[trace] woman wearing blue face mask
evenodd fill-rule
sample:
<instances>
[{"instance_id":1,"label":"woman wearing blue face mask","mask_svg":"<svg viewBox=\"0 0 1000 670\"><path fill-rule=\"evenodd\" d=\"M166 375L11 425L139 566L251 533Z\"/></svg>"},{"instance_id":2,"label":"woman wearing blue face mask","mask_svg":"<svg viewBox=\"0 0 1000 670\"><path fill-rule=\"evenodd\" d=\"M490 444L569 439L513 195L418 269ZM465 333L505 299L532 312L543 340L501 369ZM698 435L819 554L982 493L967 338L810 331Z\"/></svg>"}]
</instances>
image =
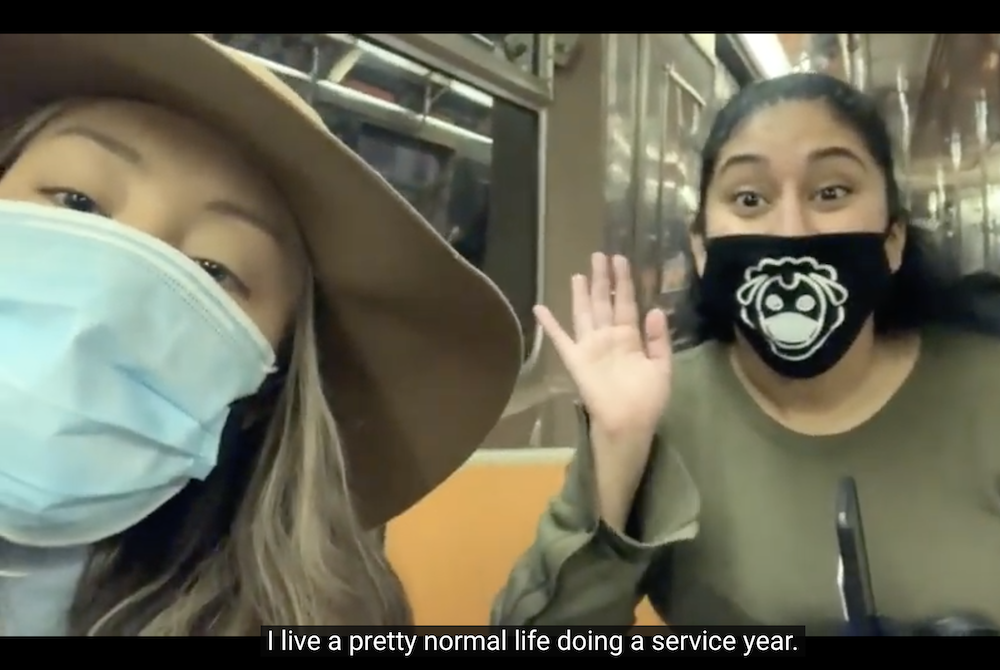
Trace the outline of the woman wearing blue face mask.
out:
<instances>
[{"instance_id":1,"label":"woman wearing blue face mask","mask_svg":"<svg viewBox=\"0 0 1000 670\"><path fill-rule=\"evenodd\" d=\"M507 304L492 284L459 257L387 184L330 134L316 114L284 84L207 39L196 35L0 35L0 635L98 634L257 635L260 625L407 624L410 610L374 531L425 494L461 464L487 433L505 406L520 366L519 328Z\"/></svg>"},{"instance_id":2,"label":"woman wearing blue face mask","mask_svg":"<svg viewBox=\"0 0 1000 670\"><path fill-rule=\"evenodd\" d=\"M720 110L704 147L699 210L691 231L694 255L691 299L702 345L672 356L664 316L657 310L647 316L642 334L627 262L595 255L592 277L574 277L573 337L542 307L536 312L579 388L590 421L563 490L540 522L536 542L515 568L495 607L494 621L506 624L631 625L637 603L645 596L671 624L806 624L813 633L842 631L833 500L839 478L853 474L863 497L873 591L883 616L912 623L963 611L1000 622L1000 412L1000 343L982 334L969 293L939 272L934 254L906 217L895 176L888 131L870 98L826 75L796 74L748 85Z\"/></svg>"}]
</instances>

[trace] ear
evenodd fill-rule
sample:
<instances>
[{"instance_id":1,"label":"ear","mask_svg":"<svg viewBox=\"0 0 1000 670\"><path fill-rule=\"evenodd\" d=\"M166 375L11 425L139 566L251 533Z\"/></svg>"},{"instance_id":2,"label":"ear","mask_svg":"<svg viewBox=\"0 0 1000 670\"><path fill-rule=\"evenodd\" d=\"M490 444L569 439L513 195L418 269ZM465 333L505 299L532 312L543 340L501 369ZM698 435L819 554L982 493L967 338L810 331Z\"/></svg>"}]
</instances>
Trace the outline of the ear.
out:
<instances>
[{"instance_id":1,"label":"ear","mask_svg":"<svg viewBox=\"0 0 1000 670\"><path fill-rule=\"evenodd\" d=\"M706 256L705 242L703 234L691 233L689 239L696 272L699 277L703 275L705 266Z\"/></svg>"},{"instance_id":2,"label":"ear","mask_svg":"<svg viewBox=\"0 0 1000 670\"><path fill-rule=\"evenodd\" d=\"M892 272L895 273L899 268L902 262L903 254L907 239L907 227L904 222L894 221L890 225L887 231L885 242L885 250L888 262Z\"/></svg>"}]
</instances>

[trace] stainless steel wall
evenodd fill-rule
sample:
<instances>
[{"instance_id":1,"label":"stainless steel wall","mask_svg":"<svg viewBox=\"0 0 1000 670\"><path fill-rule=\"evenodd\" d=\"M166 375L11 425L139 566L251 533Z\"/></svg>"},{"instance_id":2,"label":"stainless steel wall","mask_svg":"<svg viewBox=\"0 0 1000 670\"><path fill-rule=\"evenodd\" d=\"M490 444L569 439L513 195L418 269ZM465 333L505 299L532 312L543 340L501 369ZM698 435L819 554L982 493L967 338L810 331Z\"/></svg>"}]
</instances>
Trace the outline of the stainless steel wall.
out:
<instances>
[{"instance_id":1,"label":"stainless steel wall","mask_svg":"<svg viewBox=\"0 0 1000 670\"><path fill-rule=\"evenodd\" d=\"M610 252L627 254L632 260L643 309L659 305L671 313L683 296L687 266L683 253L687 240L687 229L696 209L699 152L716 94L716 67L712 40L706 50L703 36L698 40L687 34L609 34L604 36L607 59L605 83L607 106L606 154L607 166L605 191L609 209L605 247ZM676 345L683 346L688 335L680 331L675 333Z\"/></svg>"},{"instance_id":2,"label":"stainless steel wall","mask_svg":"<svg viewBox=\"0 0 1000 670\"><path fill-rule=\"evenodd\" d=\"M813 58L819 69L845 74L875 98L887 121L896 146L899 173L915 223L930 230L950 260L963 272L1000 271L1000 249L998 243L1000 200L997 187L1000 182L1000 151L996 148L1000 133L1000 45L996 34L860 34L841 37L840 43L848 46L841 56L833 52L833 58ZM832 44L830 35L804 34L801 44ZM838 56L848 61L847 68L836 62Z\"/></svg>"},{"instance_id":3,"label":"stainless steel wall","mask_svg":"<svg viewBox=\"0 0 1000 670\"><path fill-rule=\"evenodd\" d=\"M728 91L717 83L712 35L656 34L580 35L579 52L571 67L555 72L553 101L546 111L546 171L542 298L564 324L570 321L569 279L574 272L588 272L590 253L602 249L632 257L643 304L673 307L683 288L684 263L680 253L695 203L698 149L716 98L716 89ZM573 387L551 346L546 342L534 368L523 377L505 416L484 446L497 448L570 446L577 438Z\"/></svg>"}]
</instances>

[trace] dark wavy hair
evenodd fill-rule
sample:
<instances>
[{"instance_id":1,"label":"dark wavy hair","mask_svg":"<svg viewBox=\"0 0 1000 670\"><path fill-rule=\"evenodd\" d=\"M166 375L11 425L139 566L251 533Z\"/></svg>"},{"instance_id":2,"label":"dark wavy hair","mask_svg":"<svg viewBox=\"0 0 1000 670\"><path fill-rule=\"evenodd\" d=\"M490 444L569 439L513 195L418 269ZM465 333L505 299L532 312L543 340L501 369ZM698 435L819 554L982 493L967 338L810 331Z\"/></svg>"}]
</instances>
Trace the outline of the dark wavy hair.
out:
<instances>
[{"instance_id":1,"label":"dark wavy hair","mask_svg":"<svg viewBox=\"0 0 1000 670\"><path fill-rule=\"evenodd\" d=\"M797 73L749 84L731 98L714 119L702 151L699 191L699 205L692 226L692 235L706 235L706 194L714 176L720 152L733 135L753 116L764 109L784 101L816 101L826 105L835 117L858 134L884 176L888 216L887 227L894 223L907 226L907 235L901 264L893 279L890 292L874 313L875 330L881 334L908 331L929 324L938 323L1000 334L1000 320L990 322L973 303L977 290L959 279L926 231L911 224L896 177L891 139L885 121L871 98L840 79L820 73ZM691 270L687 299L678 326L693 333L698 342L709 340L732 341L734 336L733 324L715 317L702 308L700 279L693 263L688 263Z\"/></svg>"}]
</instances>

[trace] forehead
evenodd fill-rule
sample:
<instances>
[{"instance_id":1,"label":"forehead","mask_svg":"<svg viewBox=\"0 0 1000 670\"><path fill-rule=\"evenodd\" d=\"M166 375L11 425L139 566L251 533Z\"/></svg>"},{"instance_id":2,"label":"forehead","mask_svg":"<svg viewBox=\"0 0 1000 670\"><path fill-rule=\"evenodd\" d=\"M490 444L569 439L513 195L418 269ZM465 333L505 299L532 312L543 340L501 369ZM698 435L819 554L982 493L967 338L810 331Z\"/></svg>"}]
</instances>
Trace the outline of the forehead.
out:
<instances>
[{"instance_id":1,"label":"forehead","mask_svg":"<svg viewBox=\"0 0 1000 670\"><path fill-rule=\"evenodd\" d=\"M142 148L163 151L169 147L169 154L197 154L227 159L239 158L236 148L211 129L196 120L158 106L139 102L114 99L68 101L65 111L39 132L38 140L63 134L70 129L81 128L99 131L123 142L131 142L148 145Z\"/></svg>"},{"instance_id":2,"label":"forehead","mask_svg":"<svg viewBox=\"0 0 1000 670\"><path fill-rule=\"evenodd\" d=\"M127 154L133 153L135 167L147 168L164 178L172 172L186 172L190 178L192 166L197 165L196 177L216 185L224 185L273 200L280 200L276 190L266 177L236 145L210 127L194 119L170 110L146 103L114 99L69 101L66 110L42 128L25 149L33 153L52 153L70 161L79 154L48 140L67 136L95 140L106 149L115 147L99 140L110 140ZM177 180L181 185L189 180ZM88 157L80 154L81 161Z\"/></svg>"},{"instance_id":3,"label":"forehead","mask_svg":"<svg viewBox=\"0 0 1000 670\"><path fill-rule=\"evenodd\" d=\"M867 163L874 162L863 140L855 130L836 117L824 103L817 101L788 101L765 107L755 112L740 125L720 151L717 165L721 165L731 156L749 154L759 156L773 163L800 164L812 153L819 149L830 147L841 147L849 150Z\"/></svg>"}]
</instances>

